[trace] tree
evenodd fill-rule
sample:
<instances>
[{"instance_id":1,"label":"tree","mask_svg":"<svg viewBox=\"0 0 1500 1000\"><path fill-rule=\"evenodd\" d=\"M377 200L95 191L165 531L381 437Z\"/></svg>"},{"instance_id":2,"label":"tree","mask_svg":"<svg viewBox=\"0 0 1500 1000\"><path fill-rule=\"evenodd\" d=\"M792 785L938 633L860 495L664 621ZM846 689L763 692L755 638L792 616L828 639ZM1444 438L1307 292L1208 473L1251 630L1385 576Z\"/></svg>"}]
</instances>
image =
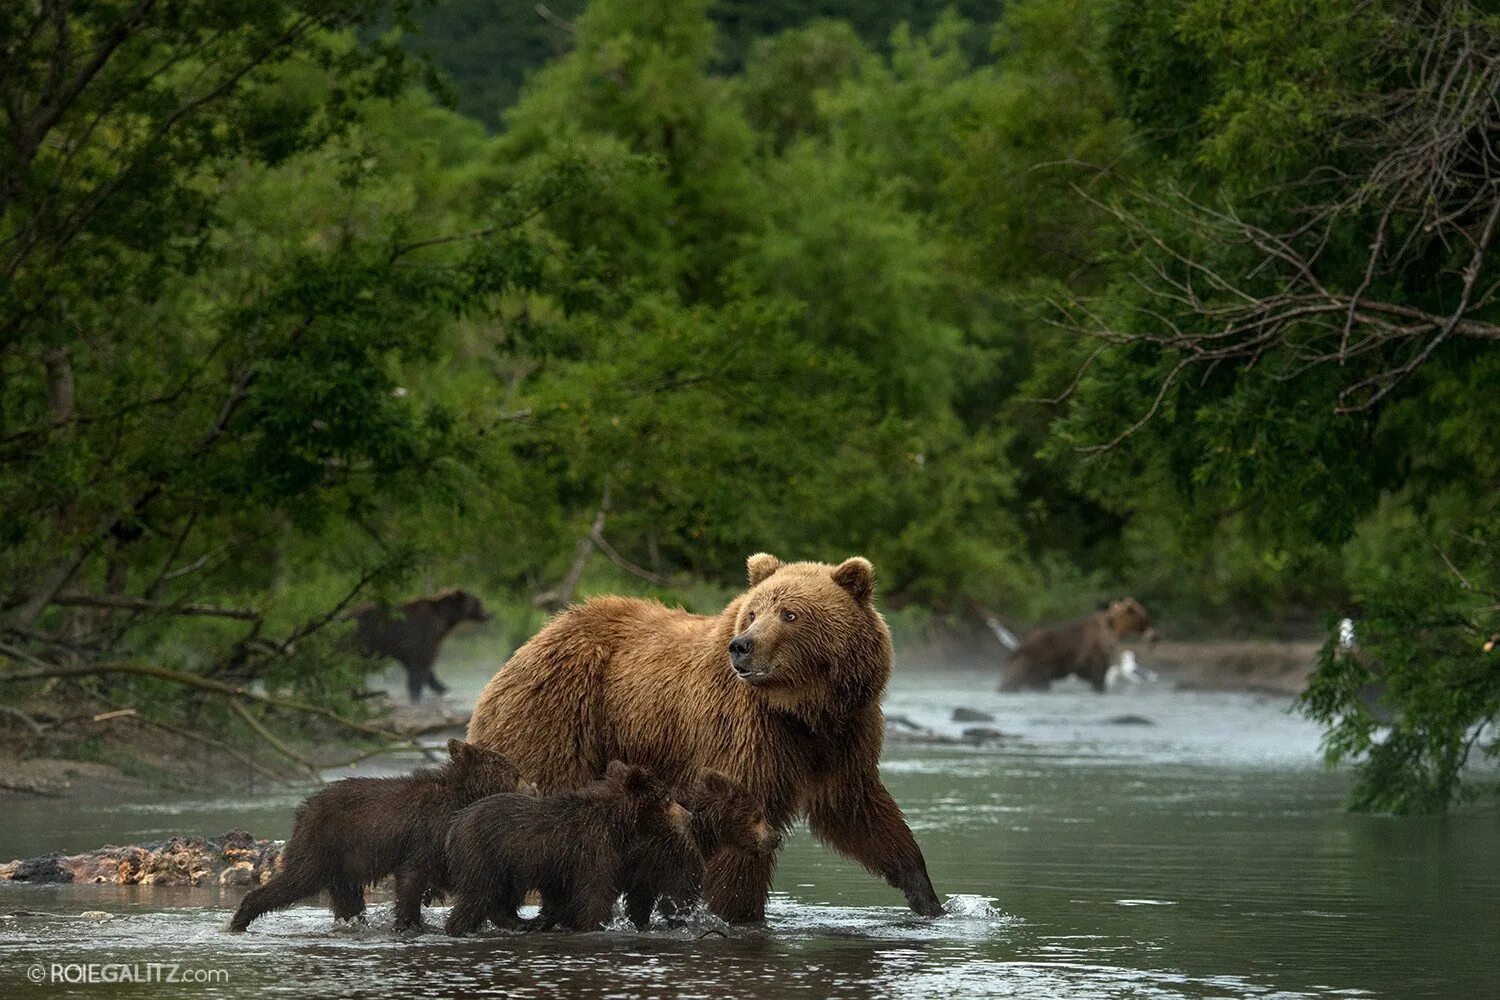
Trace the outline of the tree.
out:
<instances>
[{"instance_id":1,"label":"tree","mask_svg":"<svg viewBox=\"0 0 1500 1000\"><path fill-rule=\"evenodd\" d=\"M1495 362L1497 267L1490 256L1500 215L1496 149L1500 22L1469 2L1343 6L1191 2L1158 4L1118 26L1116 65L1212 67L1199 85L1178 93L1169 74L1147 70L1125 76L1128 105L1147 117L1141 127L1184 153L1172 170L1107 205L1122 244L1116 285L1101 297L1059 303L1067 324L1103 344L1078 380L1074 411L1059 429L1063 440L1101 452L1119 492L1168 487L1195 509L1236 511L1265 537L1290 546L1340 546L1351 538L1347 585L1362 614L1358 654L1331 645L1302 705L1329 727L1329 758L1363 760L1355 804L1396 810L1441 808L1458 795L1471 752L1500 753L1490 724L1500 706L1500 670L1485 645L1496 630L1496 451L1471 429L1495 424L1495 398L1476 387ZM1394 720L1385 738L1362 694L1378 681ZM1383 558L1411 570L1399 583L1376 567Z\"/></svg>"},{"instance_id":2,"label":"tree","mask_svg":"<svg viewBox=\"0 0 1500 1000\"><path fill-rule=\"evenodd\" d=\"M408 88L414 76L400 50L386 43L354 44L349 31L388 14L378 3L159 4L11 5L0 18L5 126L0 141L0 332L0 506L6 510L0 570L0 651L39 670L69 670L150 704L142 685L163 683L214 695L243 712L245 697L182 676L268 680L325 704L347 704L359 670L321 635L358 591L409 562L405 546L379 538L369 516L383 504L430 502L474 444L439 401L412 399L395 379L402 363L432 357L455 317L525 282L520 226L534 190L492 197L488 216L458 237L425 229L417 204L373 214L381 158L360 150L362 113ZM320 590L294 590L287 562L302 537L344 528L346 548L323 558L341 571ZM316 163L328 196L308 211L306 170ZM137 656L184 668L142 672Z\"/></svg>"}]
</instances>

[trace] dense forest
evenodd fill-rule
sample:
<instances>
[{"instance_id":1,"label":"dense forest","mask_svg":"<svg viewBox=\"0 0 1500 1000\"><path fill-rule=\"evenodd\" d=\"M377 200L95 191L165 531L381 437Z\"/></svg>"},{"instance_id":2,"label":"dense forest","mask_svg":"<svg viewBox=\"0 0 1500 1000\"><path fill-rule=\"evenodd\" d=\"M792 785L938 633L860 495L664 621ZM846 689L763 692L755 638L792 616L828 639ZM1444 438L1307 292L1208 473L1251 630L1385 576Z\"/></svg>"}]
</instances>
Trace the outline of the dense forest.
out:
<instances>
[{"instance_id":1,"label":"dense forest","mask_svg":"<svg viewBox=\"0 0 1500 1000\"><path fill-rule=\"evenodd\" d=\"M1098 598L1129 590L1179 627L1221 631L1357 617L1359 649L1330 646L1302 706L1328 725L1330 756L1361 762L1358 805L1403 810L1440 808L1462 793L1465 762L1500 751L1492 721L1500 707L1500 440L1500 270L1490 254L1500 213L1500 19L1490 4L1265 0L1027 0L959 6L622 0L523 6L463 0L417 8L356 0L33 3L0 10L0 644L7 684L65 682L177 725L287 726L286 707L223 697L254 680L294 704L359 714L345 608L457 583L487 595L517 640L573 595L620 588L706 608L739 586L747 553L872 558L898 636L973 628L992 609L1017 626L1090 608ZM1385 737L1360 691L1375 680L1396 717Z\"/></svg>"}]
</instances>

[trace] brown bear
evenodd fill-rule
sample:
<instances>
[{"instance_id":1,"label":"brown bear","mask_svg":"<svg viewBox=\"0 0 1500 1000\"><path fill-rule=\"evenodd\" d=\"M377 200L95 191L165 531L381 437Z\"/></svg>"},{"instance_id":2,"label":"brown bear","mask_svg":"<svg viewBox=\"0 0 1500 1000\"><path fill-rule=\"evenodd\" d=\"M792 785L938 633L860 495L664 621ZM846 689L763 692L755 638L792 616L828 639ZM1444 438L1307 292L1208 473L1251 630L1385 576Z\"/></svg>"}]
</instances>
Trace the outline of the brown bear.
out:
<instances>
[{"instance_id":1,"label":"brown bear","mask_svg":"<svg viewBox=\"0 0 1500 1000\"><path fill-rule=\"evenodd\" d=\"M679 837L639 837L629 854L622 884L628 916L638 929L645 930L659 901L668 924L676 924L702 899L705 865L725 850L773 858L782 838L765 818L761 804L744 785L716 771L703 772L689 788L673 790L673 799L691 813L688 842Z\"/></svg>"},{"instance_id":2,"label":"brown bear","mask_svg":"<svg viewBox=\"0 0 1500 1000\"><path fill-rule=\"evenodd\" d=\"M528 890L538 889L543 903L537 925L543 929L559 925L578 930L595 930L608 922L622 887L631 850L638 841L667 840L690 849L687 812L669 797L665 786L644 769L612 760L602 778L579 789L541 797L519 794L495 794L462 811L453 821L446 842L454 901L445 925L445 932L458 937L475 932L488 920L503 928L520 926L517 911Z\"/></svg>"},{"instance_id":3,"label":"brown bear","mask_svg":"<svg viewBox=\"0 0 1500 1000\"><path fill-rule=\"evenodd\" d=\"M1139 601L1128 597L1110 603L1104 610L1067 623L1033 630L1023 638L1007 662L999 687L1000 691L1046 690L1052 682L1072 674L1086 680L1099 692L1105 691L1105 678L1109 667L1119 655L1121 639L1143 634L1153 642L1157 637L1150 615Z\"/></svg>"},{"instance_id":4,"label":"brown bear","mask_svg":"<svg viewBox=\"0 0 1500 1000\"><path fill-rule=\"evenodd\" d=\"M543 791L579 787L602 773L614 757L647 766L673 786L687 783L701 770L717 770L744 784L755 796L772 826L781 831L805 815L815 836L903 891L911 908L925 916L943 913L921 851L877 771L885 731L880 703L892 666L891 634L874 605L874 571L869 561L855 556L836 566L810 562L786 564L763 552L748 559L750 588L715 616L696 615L648 600L605 596L568 608L519 649L483 690L469 725L470 740L508 755ZM732 921L762 921L775 858L731 849L710 862L705 893L714 912Z\"/></svg>"},{"instance_id":5,"label":"brown bear","mask_svg":"<svg viewBox=\"0 0 1500 1000\"><path fill-rule=\"evenodd\" d=\"M335 918L345 920L363 916L365 905L363 886L395 874L395 923L398 930L420 929L423 899L448 887L444 845L450 823L456 811L488 796L517 789L519 776L516 767L501 754L454 739L447 744L451 760L442 766L399 777L342 779L311 795L297 808L292 834L281 855L281 870L262 886L246 894L235 913L229 929L240 932L262 914L285 907L327 889Z\"/></svg>"},{"instance_id":6,"label":"brown bear","mask_svg":"<svg viewBox=\"0 0 1500 1000\"><path fill-rule=\"evenodd\" d=\"M402 664L407 673L407 684L411 702L419 700L424 687L429 687L440 696L448 690L434 675L433 666L444 638L459 623L469 621L484 623L492 619L477 597L461 589L452 589L437 595L415 599L391 609L371 604L351 610L347 616L357 621L355 646L367 656L393 658Z\"/></svg>"}]
</instances>

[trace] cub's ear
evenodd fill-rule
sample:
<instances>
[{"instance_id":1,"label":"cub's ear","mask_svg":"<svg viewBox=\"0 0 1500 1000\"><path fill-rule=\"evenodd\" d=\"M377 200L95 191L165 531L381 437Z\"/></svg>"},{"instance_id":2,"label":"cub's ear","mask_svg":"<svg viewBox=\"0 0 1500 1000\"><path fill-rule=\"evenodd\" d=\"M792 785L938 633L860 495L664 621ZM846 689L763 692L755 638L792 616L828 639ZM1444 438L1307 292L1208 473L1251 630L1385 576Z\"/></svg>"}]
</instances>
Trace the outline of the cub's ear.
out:
<instances>
[{"instance_id":1,"label":"cub's ear","mask_svg":"<svg viewBox=\"0 0 1500 1000\"><path fill-rule=\"evenodd\" d=\"M628 765L619 760L613 760L607 765L605 777L609 780L618 783L624 783L629 771Z\"/></svg>"},{"instance_id":2,"label":"cub's ear","mask_svg":"<svg viewBox=\"0 0 1500 1000\"><path fill-rule=\"evenodd\" d=\"M846 560L832 571L833 580L851 594L858 605L869 605L873 596L874 584L874 570L872 564L865 558L856 556Z\"/></svg>"},{"instance_id":3,"label":"cub's ear","mask_svg":"<svg viewBox=\"0 0 1500 1000\"><path fill-rule=\"evenodd\" d=\"M696 784L701 793L710 798L720 798L734 790L735 784L728 776L721 772L714 770L703 770L699 775Z\"/></svg>"},{"instance_id":4,"label":"cub's ear","mask_svg":"<svg viewBox=\"0 0 1500 1000\"><path fill-rule=\"evenodd\" d=\"M458 761L471 749L471 745L462 740L455 738L451 738L446 745L451 759Z\"/></svg>"},{"instance_id":5,"label":"cub's ear","mask_svg":"<svg viewBox=\"0 0 1500 1000\"><path fill-rule=\"evenodd\" d=\"M783 564L778 558L767 553L762 552L750 556L747 561L749 586L756 586L775 573Z\"/></svg>"}]
</instances>

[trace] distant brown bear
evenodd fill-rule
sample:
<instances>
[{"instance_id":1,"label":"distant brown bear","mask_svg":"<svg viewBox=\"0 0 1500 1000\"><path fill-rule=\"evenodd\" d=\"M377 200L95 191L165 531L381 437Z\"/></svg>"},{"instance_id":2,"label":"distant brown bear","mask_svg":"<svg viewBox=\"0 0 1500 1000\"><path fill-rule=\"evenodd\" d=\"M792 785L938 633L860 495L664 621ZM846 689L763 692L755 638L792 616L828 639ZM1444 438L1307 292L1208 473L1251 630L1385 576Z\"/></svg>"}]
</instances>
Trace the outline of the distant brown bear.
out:
<instances>
[{"instance_id":1,"label":"distant brown bear","mask_svg":"<svg viewBox=\"0 0 1500 1000\"><path fill-rule=\"evenodd\" d=\"M558 925L577 930L597 929L610 921L633 845L640 839L669 840L688 848L688 816L684 809L669 798L665 787L644 769L614 761L606 768L605 777L579 789L542 797L519 794L492 795L457 815L446 839L454 902L444 927L447 934L460 936L472 933L489 920L500 928L519 926L518 908L529 890L538 889L542 902L539 924L543 929Z\"/></svg>"},{"instance_id":2,"label":"distant brown bear","mask_svg":"<svg viewBox=\"0 0 1500 1000\"><path fill-rule=\"evenodd\" d=\"M1119 654L1121 639L1142 634L1152 641L1157 638L1151 617L1142 604L1132 597L1111 602L1105 610L1064 624L1033 630L1024 637L1006 664L999 689L1003 691L1046 690L1052 682L1071 674L1088 681L1097 692L1104 692L1106 673Z\"/></svg>"},{"instance_id":3,"label":"distant brown bear","mask_svg":"<svg viewBox=\"0 0 1500 1000\"><path fill-rule=\"evenodd\" d=\"M363 887L389 875L395 874L395 925L400 930L420 928L422 900L431 893L445 891L448 882L444 846L450 822L459 809L491 795L518 788L518 769L502 755L455 739L448 742L450 761L440 767L397 778L344 778L313 794L297 808L292 835L282 853L280 870L268 883L246 894L231 921L231 931L244 931L256 918L327 889L335 919L362 917L365 907Z\"/></svg>"},{"instance_id":4,"label":"distant brown bear","mask_svg":"<svg viewBox=\"0 0 1500 1000\"><path fill-rule=\"evenodd\" d=\"M782 839L766 819L760 803L745 786L719 772L705 772L688 788L673 791L673 799L691 813L688 842L677 836L639 837L628 856L623 885L627 914L638 929L645 930L658 903L669 924L678 921L702 899L706 864L726 850L773 859Z\"/></svg>"},{"instance_id":5,"label":"distant brown bear","mask_svg":"<svg viewBox=\"0 0 1500 1000\"><path fill-rule=\"evenodd\" d=\"M927 916L943 913L921 851L878 773L884 730L880 701L892 667L890 632L874 605L874 570L866 559L854 557L838 565L783 562L761 553L748 560L750 588L715 616L696 615L652 601L612 597L596 598L561 613L510 658L482 692L469 726L470 740L509 755L543 791L579 787L600 774L613 757L647 766L672 785L683 785L703 770L718 770L747 786L774 828L782 831L805 815L815 836L901 889L912 909ZM706 892L712 910L731 921L762 920L775 858L732 849L720 852L709 867Z\"/></svg>"},{"instance_id":6,"label":"distant brown bear","mask_svg":"<svg viewBox=\"0 0 1500 1000\"><path fill-rule=\"evenodd\" d=\"M419 701L423 687L429 687L440 696L448 690L434 675L433 666L444 638L459 622L486 622L492 619L477 597L461 589L453 589L434 596L419 598L389 609L374 604L362 606L350 612L349 616L357 622L356 645L366 656L394 658L406 668L409 694L413 702Z\"/></svg>"}]
</instances>

